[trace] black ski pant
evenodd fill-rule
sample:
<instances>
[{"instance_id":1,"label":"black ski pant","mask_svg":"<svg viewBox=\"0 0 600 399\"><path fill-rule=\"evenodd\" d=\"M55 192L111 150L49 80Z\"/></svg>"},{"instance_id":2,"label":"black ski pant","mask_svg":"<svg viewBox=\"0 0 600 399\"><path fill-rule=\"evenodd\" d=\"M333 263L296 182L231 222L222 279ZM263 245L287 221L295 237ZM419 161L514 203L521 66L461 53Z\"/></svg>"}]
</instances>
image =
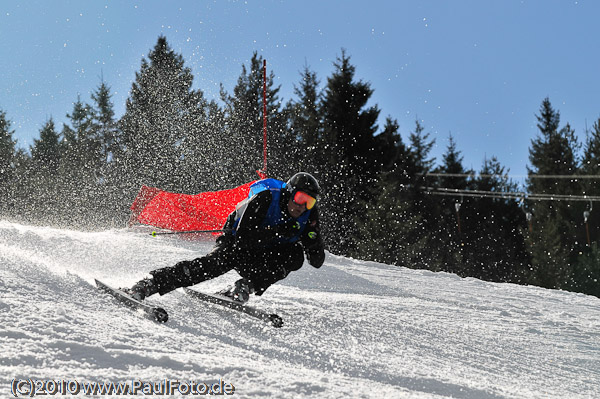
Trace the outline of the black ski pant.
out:
<instances>
[{"instance_id":1,"label":"black ski pant","mask_svg":"<svg viewBox=\"0 0 600 399\"><path fill-rule=\"evenodd\" d=\"M257 295L262 295L267 288L278 281L284 279L291 272L301 268L304 261L303 247L298 243L282 244L267 248L241 249L227 242L218 243L211 252L204 256L190 261L182 261L173 266L157 269L151 272L160 294L163 295L178 288L191 286L217 277L233 269L237 271L240 276L250 281Z\"/></svg>"}]
</instances>

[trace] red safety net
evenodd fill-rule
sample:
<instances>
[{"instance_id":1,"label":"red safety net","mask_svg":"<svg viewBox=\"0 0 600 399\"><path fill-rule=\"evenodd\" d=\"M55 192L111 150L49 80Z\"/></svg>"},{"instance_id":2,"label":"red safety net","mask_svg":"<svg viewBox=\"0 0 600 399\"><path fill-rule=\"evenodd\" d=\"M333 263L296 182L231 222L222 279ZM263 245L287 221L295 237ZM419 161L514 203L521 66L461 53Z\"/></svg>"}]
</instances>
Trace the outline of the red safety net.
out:
<instances>
[{"instance_id":1,"label":"red safety net","mask_svg":"<svg viewBox=\"0 0 600 399\"><path fill-rule=\"evenodd\" d=\"M222 228L229 214L234 211L237 204L248 196L249 188L254 181L232 189L210 192L205 192L193 195L171 193L147 186L142 187L131 207L132 213L129 225L136 221L140 223L174 231L214 230Z\"/></svg>"}]
</instances>

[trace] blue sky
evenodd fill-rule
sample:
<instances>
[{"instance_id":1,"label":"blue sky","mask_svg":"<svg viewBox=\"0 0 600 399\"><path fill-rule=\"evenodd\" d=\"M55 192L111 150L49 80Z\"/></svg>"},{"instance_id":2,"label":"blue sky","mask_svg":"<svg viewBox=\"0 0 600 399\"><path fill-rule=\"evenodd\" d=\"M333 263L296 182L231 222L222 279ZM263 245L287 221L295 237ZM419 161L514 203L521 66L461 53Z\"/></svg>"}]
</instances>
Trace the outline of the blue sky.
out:
<instances>
[{"instance_id":1,"label":"blue sky","mask_svg":"<svg viewBox=\"0 0 600 399\"><path fill-rule=\"evenodd\" d=\"M527 172L529 143L538 134L535 117L544 98L548 97L561 114L561 126L569 122L583 142L586 130L600 117L600 89L597 17L600 13L600 2L591 0L492 0L286 1L147 1L24 1L0 0L0 109L6 112L21 148L29 148L45 121L52 116L60 129L78 96L91 103L90 94L99 86L101 75L112 90L115 113L121 117L136 71L162 34L174 50L183 56L194 75L194 87L203 90L208 99L218 99L220 83L231 92L244 64L248 65L254 50L267 60L269 71L274 71L283 101L291 100L304 64L317 73L323 87L343 47L356 67L356 78L370 83L374 91L371 102L381 109L380 130L387 115L398 120L404 140L413 129L417 117L437 144L432 153L440 163L451 133L464 157L464 167L479 170L484 159L495 155L517 180Z\"/></svg>"}]
</instances>

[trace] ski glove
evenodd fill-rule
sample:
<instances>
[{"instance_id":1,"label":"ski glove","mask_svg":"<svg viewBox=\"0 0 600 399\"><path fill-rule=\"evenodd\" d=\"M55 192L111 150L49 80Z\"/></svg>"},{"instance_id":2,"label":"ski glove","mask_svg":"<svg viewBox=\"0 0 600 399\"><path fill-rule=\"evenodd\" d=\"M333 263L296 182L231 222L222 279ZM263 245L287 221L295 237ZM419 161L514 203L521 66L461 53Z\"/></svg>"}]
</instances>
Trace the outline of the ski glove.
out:
<instances>
[{"instance_id":1,"label":"ski glove","mask_svg":"<svg viewBox=\"0 0 600 399\"><path fill-rule=\"evenodd\" d=\"M325 258L324 248L317 248L315 249L309 249L305 250L306 255L308 261L310 265L316 268L320 268L324 262Z\"/></svg>"}]
</instances>

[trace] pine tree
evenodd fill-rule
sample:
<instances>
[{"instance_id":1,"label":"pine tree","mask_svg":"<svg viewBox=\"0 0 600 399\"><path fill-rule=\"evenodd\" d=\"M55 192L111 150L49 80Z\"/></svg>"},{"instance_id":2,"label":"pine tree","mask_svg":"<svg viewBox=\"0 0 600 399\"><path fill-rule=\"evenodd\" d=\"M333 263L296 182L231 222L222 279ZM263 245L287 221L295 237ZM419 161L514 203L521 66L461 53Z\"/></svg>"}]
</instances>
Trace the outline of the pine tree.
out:
<instances>
[{"instance_id":1,"label":"pine tree","mask_svg":"<svg viewBox=\"0 0 600 399\"><path fill-rule=\"evenodd\" d=\"M399 133L399 125L397 121L388 116L382 132L379 135L375 136L375 146L376 158L379 164L378 169L382 172L387 172L393 170L403 159L403 155L400 147L405 148Z\"/></svg>"},{"instance_id":2,"label":"pine tree","mask_svg":"<svg viewBox=\"0 0 600 399\"><path fill-rule=\"evenodd\" d=\"M326 164L327 173L322 176L324 190L323 203L328 212L324 213L324 224L327 228L326 235L330 250L340 253L350 253L355 246L354 238L358 230L353 215L364 217L364 209L361 209L361 201L370 201L370 185L376 181L379 163L376 159L376 141L374 136L377 129L376 123L379 113L377 106L366 107L373 92L368 83L354 80L355 68L350 62L350 58L343 51L334 64L334 73L327 80L322 110L324 125L324 145L322 149L327 155Z\"/></svg>"},{"instance_id":3,"label":"pine tree","mask_svg":"<svg viewBox=\"0 0 600 399\"><path fill-rule=\"evenodd\" d=\"M102 144L94 126L94 115L92 107L89 104L82 102L78 95L78 99L74 106L72 113L67 115L71 123L71 126L63 125L64 148L65 154L64 165L77 170L76 174L80 176L88 186L96 184L95 177L97 173L102 165Z\"/></svg>"},{"instance_id":4,"label":"pine tree","mask_svg":"<svg viewBox=\"0 0 600 399\"><path fill-rule=\"evenodd\" d=\"M44 171L46 175L56 175L60 160L61 149L60 142L60 136L56 130L53 118L49 118L40 131L40 139L34 139L34 143L31 150L32 159L36 168Z\"/></svg>"},{"instance_id":5,"label":"pine tree","mask_svg":"<svg viewBox=\"0 0 600 399\"><path fill-rule=\"evenodd\" d=\"M600 118L594 124L586 139L581 166L580 174L591 176L600 176ZM587 228L589 232L591 241L596 243L600 238L600 209L595 209L592 203L585 203L585 211L589 212L587 220ZM598 178L592 179L585 179L580 182L583 188L582 194L590 196L600 196L600 186L598 183ZM587 233L586 235L586 243L587 241Z\"/></svg>"},{"instance_id":6,"label":"pine tree","mask_svg":"<svg viewBox=\"0 0 600 399\"><path fill-rule=\"evenodd\" d=\"M598 242L600 235L600 213L597 207L598 203L589 202L579 207L579 212L583 211L584 223L578 230L585 230L585 237L581 239L587 244L582 248L573 264L573 270L571 280L566 289L600 297L600 252L598 248ZM593 125L592 129L587 134L580 170L580 174L590 176L600 176L600 118ZM581 180L582 194L590 196L600 196L600 189L597 178L591 178Z\"/></svg>"},{"instance_id":7,"label":"pine tree","mask_svg":"<svg viewBox=\"0 0 600 399\"><path fill-rule=\"evenodd\" d=\"M592 175L600 175L600 118L594 122L592 129L586 140L582 162L581 169L585 174Z\"/></svg>"},{"instance_id":8,"label":"pine tree","mask_svg":"<svg viewBox=\"0 0 600 399\"><path fill-rule=\"evenodd\" d=\"M500 194L518 191L517 185L507 177L508 173L495 157L485 160L479 176L472 184L474 190L497 193L498 197L482 197L470 202L470 207L463 209L463 241L465 245L463 252L463 258L467 268L466 275L492 281L514 282L523 283L529 264L522 232L525 228L525 217L517 202L513 199L502 198Z\"/></svg>"},{"instance_id":9,"label":"pine tree","mask_svg":"<svg viewBox=\"0 0 600 399\"><path fill-rule=\"evenodd\" d=\"M414 211L422 216L422 230L421 234L429 236L430 232L437 230L438 226L437 213L436 211L439 198L434 197L425 193L426 188L436 184L426 176L434 169L435 162L435 158L429 158L429 155L435 143L435 139L430 139L430 133L424 133L424 128L419 120L416 118L414 131L409 134L409 147L411 156L414 161L414 170L410 184L411 200L413 204ZM426 262L432 265L435 260L431 259Z\"/></svg>"},{"instance_id":10,"label":"pine tree","mask_svg":"<svg viewBox=\"0 0 600 399\"><path fill-rule=\"evenodd\" d=\"M561 288L567 286L571 274L572 264L578 253L578 240L575 228L575 218L581 219L574 214L574 208L572 202L555 201L537 201L533 208L534 221L533 230L529 237L533 271L531 283L550 288ZM559 194L566 195L578 193L580 189L579 182L575 179L544 179L536 178L537 175L572 175L579 171L576 156L578 145L574 132L568 124L560 130L560 113L553 108L548 97L542 103L539 116L537 116L540 135L532 140L529 157L532 167L528 167L529 177L527 183L529 193L542 194Z\"/></svg>"},{"instance_id":11,"label":"pine tree","mask_svg":"<svg viewBox=\"0 0 600 399\"><path fill-rule=\"evenodd\" d=\"M180 166L184 157L185 149L184 144L189 132L198 133L198 121L191 115L196 115L198 107L204 107L201 94L192 90L193 77L190 69L184 66L184 61L181 55L175 53L169 46L165 37L160 35L154 48L150 53L147 59L143 57L140 71L136 73L136 79L132 86L131 94L126 103L126 111L120 121L123 142L122 149L117 156L120 170L128 178L124 185L132 197L139 187L144 184L171 191L181 191L194 176L182 176Z\"/></svg>"},{"instance_id":12,"label":"pine tree","mask_svg":"<svg viewBox=\"0 0 600 399\"><path fill-rule=\"evenodd\" d=\"M7 187L12 178L13 169L14 165L13 165L16 147L16 142L13 138L14 130L9 129L12 123L6 116L6 112L0 110L0 185Z\"/></svg>"},{"instance_id":13,"label":"pine tree","mask_svg":"<svg viewBox=\"0 0 600 399\"><path fill-rule=\"evenodd\" d=\"M365 205L365 217L358 220L359 232L357 244L356 256L362 259L367 259L385 263L414 268L422 266L424 253L428 250L426 237L421 234L421 215L415 212L410 202L405 200L405 194L402 187L397 185L389 173L382 173L380 180L375 184L377 195L373 201Z\"/></svg>"},{"instance_id":14,"label":"pine tree","mask_svg":"<svg viewBox=\"0 0 600 399\"><path fill-rule=\"evenodd\" d=\"M414 158L415 158L415 164L420 174L423 175L432 170L435 162L435 158L428 158L429 154L435 143L435 140L429 140L430 133L424 133L424 128L418 119L415 122L415 128L414 132L411 132L409 136L410 148Z\"/></svg>"},{"instance_id":15,"label":"pine tree","mask_svg":"<svg viewBox=\"0 0 600 399\"><path fill-rule=\"evenodd\" d=\"M117 158L123 151L123 142L122 133L115 115L111 91L107 83L101 77L101 82L91 95L93 102L91 109L91 122L92 136L97 141L98 162L95 174L97 183L94 187L95 217L105 225L122 226L126 216L127 204L122 198L123 188L127 181L121 172ZM131 200L127 198L127 202Z\"/></svg>"},{"instance_id":16,"label":"pine tree","mask_svg":"<svg viewBox=\"0 0 600 399\"><path fill-rule=\"evenodd\" d=\"M117 122L115 119L114 106L111 100L112 95L110 92L110 87L102 80L100 84L91 95L94 105L92 109L93 114L94 134L100 143L101 148L100 152L102 161L105 164L110 162L117 151L120 143L119 131L117 127Z\"/></svg>"},{"instance_id":17,"label":"pine tree","mask_svg":"<svg viewBox=\"0 0 600 399\"><path fill-rule=\"evenodd\" d=\"M61 222L76 226L80 228L91 227L90 221L95 219L97 210L95 202L97 198L98 175L101 165L101 145L94 131L92 107L78 98L71 113L67 115L71 125L63 124L60 161L58 169L59 174L58 187L58 204L56 210L58 214L64 216Z\"/></svg>"},{"instance_id":18,"label":"pine tree","mask_svg":"<svg viewBox=\"0 0 600 399\"><path fill-rule=\"evenodd\" d=\"M181 144L181 161L178 170L181 187L179 190L192 194L224 188L232 187L223 181L230 171L227 167L228 163L224 161L228 150L225 146L226 126L224 112L215 101L207 102L202 92L198 90L192 93L190 102L198 105L191 108L187 115L185 124L189 126L185 138Z\"/></svg>"},{"instance_id":19,"label":"pine tree","mask_svg":"<svg viewBox=\"0 0 600 399\"><path fill-rule=\"evenodd\" d=\"M579 292L600 297L600 249L598 246L598 242L593 242L587 250L579 256L574 266L571 280L565 288L570 289L568 290Z\"/></svg>"},{"instance_id":20,"label":"pine tree","mask_svg":"<svg viewBox=\"0 0 600 399\"><path fill-rule=\"evenodd\" d=\"M325 164L325 155L322 150L323 146L323 128L321 112L322 104L322 94L318 87L320 83L315 72L312 72L306 65L301 75L301 80L299 86L294 85L294 92L297 96L297 100L292 100L287 104L285 112L289 121L289 128L297 144L293 152L287 155L291 158L290 162L298 165L298 169L319 176L324 172L318 169Z\"/></svg>"},{"instance_id":21,"label":"pine tree","mask_svg":"<svg viewBox=\"0 0 600 399\"><path fill-rule=\"evenodd\" d=\"M355 67L350 63L350 59L343 50L341 55L334 64L334 73L328 78L324 96L323 109L325 128L325 142L327 146L326 150L331 151L330 163L345 168L345 174L354 176L357 182L357 188L361 189L359 195L364 193L370 181L379 170L375 152L376 146L377 119L379 115L379 110L377 106L366 107L373 92L369 84L362 81L354 81Z\"/></svg>"},{"instance_id":22,"label":"pine tree","mask_svg":"<svg viewBox=\"0 0 600 399\"><path fill-rule=\"evenodd\" d=\"M427 218L431 211L428 207L435 203L422 191L423 177L429 172L434 160L427 159L433 142L427 142L428 135L422 135L422 127L417 120L415 132L410 135L413 146L407 148L398 132L398 123L388 117L383 133L376 137L386 148L386 153L381 159L386 160L383 164L383 171L379 173L373 192L374 200L365 204L366 216L357 222L360 229L356 256L363 258L414 268L437 269L438 265L430 259L431 241Z\"/></svg>"},{"instance_id":23,"label":"pine tree","mask_svg":"<svg viewBox=\"0 0 600 399\"><path fill-rule=\"evenodd\" d=\"M388 118L382 133L377 136L381 150L382 170L378 175L378 179L373 188L373 200L364 203L365 216L356 220L359 230L355 255L361 258L408 267L418 267L422 265L423 255L426 249L426 240L422 232L422 217L415 209L413 199L414 190L411 184L416 172L416 158L404 144L398 132L399 126L397 121Z\"/></svg>"},{"instance_id":24,"label":"pine tree","mask_svg":"<svg viewBox=\"0 0 600 399\"><path fill-rule=\"evenodd\" d=\"M249 68L242 64L242 72L231 95L222 89L221 97L225 104L225 121L227 128L227 137L224 145L229 151L224 157L229 164L229 184L233 183L240 184L256 177L255 171L262 168L263 162L263 58L255 52L251 58ZM269 164L266 169L271 177L282 177L289 173L289 163L285 162L293 135L288 130L280 109L281 103L278 94L280 87L274 87L274 72L270 71L267 81L266 91Z\"/></svg>"},{"instance_id":25,"label":"pine tree","mask_svg":"<svg viewBox=\"0 0 600 399\"><path fill-rule=\"evenodd\" d=\"M438 171L439 172L448 176L441 176L438 180L441 187L464 190L468 187L468 180L466 175L473 174L473 170L465 170L463 163L463 157L458 149L454 138L450 133L448 141L448 145L442 159L443 162Z\"/></svg>"},{"instance_id":26,"label":"pine tree","mask_svg":"<svg viewBox=\"0 0 600 399\"><path fill-rule=\"evenodd\" d=\"M530 237L531 244L530 248L532 261L532 272L527 283L547 288L566 288L571 284L572 266L570 248L565 246L561 239L562 231L566 225L554 215L538 221L534 227L534 232ZM535 218L539 218L542 212L538 212Z\"/></svg>"},{"instance_id":27,"label":"pine tree","mask_svg":"<svg viewBox=\"0 0 600 399\"><path fill-rule=\"evenodd\" d=\"M73 111L66 116L70 119L71 126L64 124L62 132L63 140L61 144L62 150L60 169L61 174L68 179L69 183L74 187L79 187L83 184L87 186L94 184L93 177L100 166L100 143L95 133L93 126L93 115L91 106L83 102L79 96L73 107Z\"/></svg>"},{"instance_id":28,"label":"pine tree","mask_svg":"<svg viewBox=\"0 0 600 399\"><path fill-rule=\"evenodd\" d=\"M16 189L16 175L15 171L16 151L16 140L13 139L14 130L9 129L12 123L8 118L7 120L6 112L0 110L0 197L2 199L0 206L0 212L6 212L13 209L15 202L14 193Z\"/></svg>"},{"instance_id":29,"label":"pine tree","mask_svg":"<svg viewBox=\"0 0 600 399\"><path fill-rule=\"evenodd\" d=\"M437 228L432 229L432 239L434 243L434 257L440 264L441 269L461 275L465 275L466 271L463 256L464 235L463 230L465 208L470 206L471 198L443 196L439 198L433 211L430 221L437 223ZM463 158L451 134L446 151L443 155L443 162L436 172L446 175L438 179L438 183L441 188L464 190L470 186L466 175L471 175L473 171L464 169L462 164Z\"/></svg>"},{"instance_id":30,"label":"pine tree","mask_svg":"<svg viewBox=\"0 0 600 399\"><path fill-rule=\"evenodd\" d=\"M50 223L57 222L59 217L58 210L62 208L64 202L61 198L62 193L60 187L62 183L58 181L59 175L58 171L61 159L61 149L60 136L57 132L53 118L49 118L40 130L40 139L35 139L30 149L31 155L31 167L22 176L26 186L27 196L23 202L23 206L28 208L26 213L38 222Z\"/></svg>"},{"instance_id":31,"label":"pine tree","mask_svg":"<svg viewBox=\"0 0 600 399\"><path fill-rule=\"evenodd\" d=\"M435 233L439 227L439 207L438 197L427 194L427 187L431 185L427 176L434 168L435 158L429 158L431 150L435 143L435 139L430 139L430 133L424 133L424 128L419 120L416 118L414 131L409 134L409 155L412 162L412 167L411 178L407 186L408 198L412 205L412 212L419 215L419 226L413 232L418 238L429 249L421 251L418 261L413 267L422 268L438 271L442 269L440 259L436 256L435 251L431 251L435 244Z\"/></svg>"}]
</instances>

